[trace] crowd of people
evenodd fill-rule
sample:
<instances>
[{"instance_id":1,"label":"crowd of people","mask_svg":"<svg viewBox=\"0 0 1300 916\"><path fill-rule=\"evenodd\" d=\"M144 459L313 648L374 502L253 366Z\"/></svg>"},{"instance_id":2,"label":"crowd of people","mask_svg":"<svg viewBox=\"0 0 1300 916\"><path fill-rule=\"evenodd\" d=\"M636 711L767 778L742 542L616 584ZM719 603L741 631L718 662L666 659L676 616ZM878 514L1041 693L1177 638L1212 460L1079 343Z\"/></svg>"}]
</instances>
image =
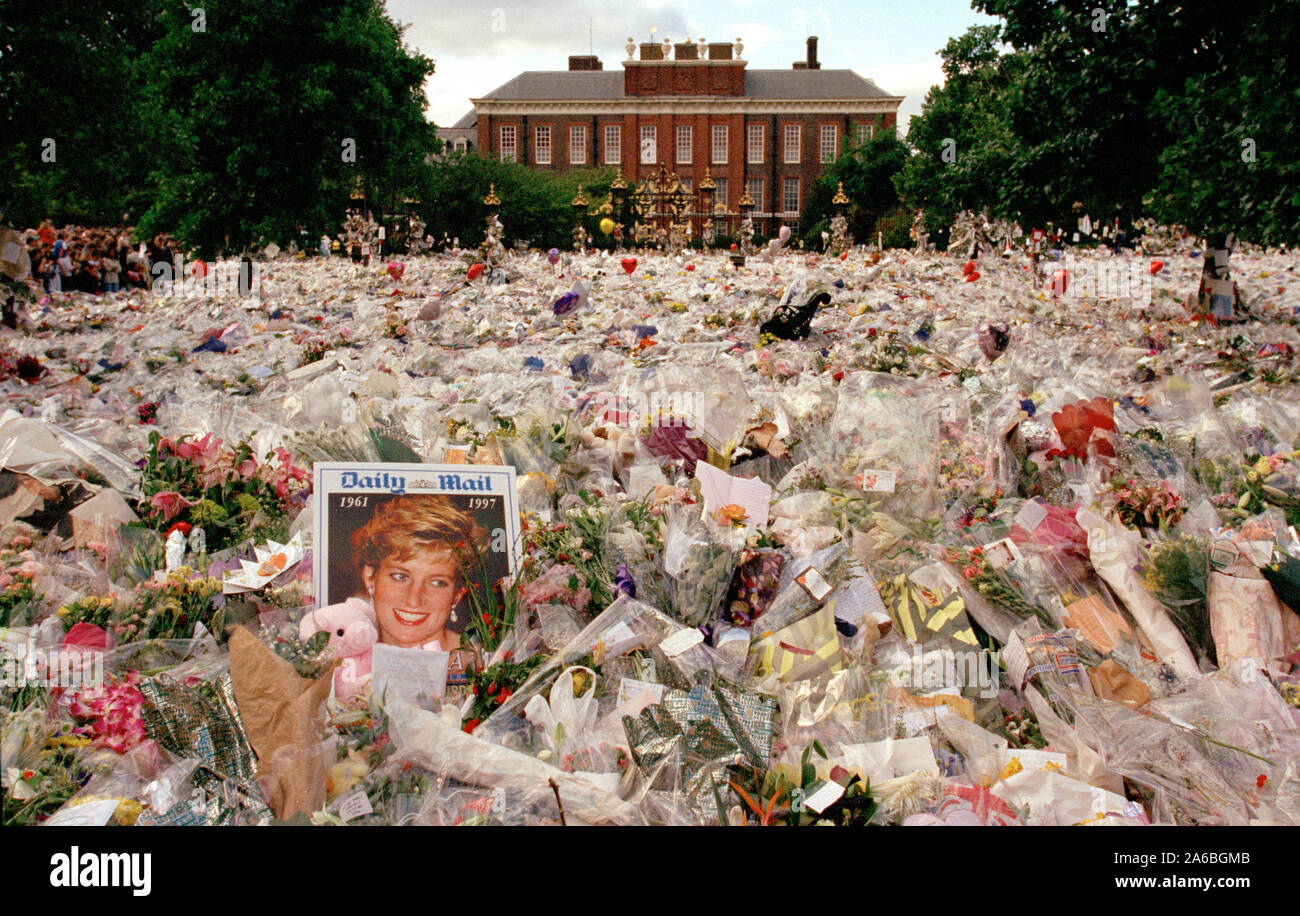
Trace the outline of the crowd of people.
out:
<instances>
[{"instance_id":1,"label":"crowd of people","mask_svg":"<svg viewBox=\"0 0 1300 916\"><path fill-rule=\"evenodd\" d=\"M31 276L48 293L64 293L76 291L96 294L115 293L125 289L151 289L157 278L174 276L171 269L183 255L180 244L166 234L160 234L143 243L135 243L135 229L124 225L95 228L68 225L57 230L49 219L38 228L26 230L24 238L31 264Z\"/></svg>"}]
</instances>

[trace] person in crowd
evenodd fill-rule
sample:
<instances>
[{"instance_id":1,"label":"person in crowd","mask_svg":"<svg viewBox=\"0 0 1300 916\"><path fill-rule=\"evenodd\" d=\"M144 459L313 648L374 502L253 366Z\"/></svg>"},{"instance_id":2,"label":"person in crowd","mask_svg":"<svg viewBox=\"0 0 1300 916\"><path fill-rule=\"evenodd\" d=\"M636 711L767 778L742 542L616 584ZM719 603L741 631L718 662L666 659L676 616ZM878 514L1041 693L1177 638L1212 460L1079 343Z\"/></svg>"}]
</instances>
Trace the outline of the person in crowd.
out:
<instances>
[{"instance_id":1,"label":"person in crowd","mask_svg":"<svg viewBox=\"0 0 1300 916\"><path fill-rule=\"evenodd\" d=\"M104 291L110 294L116 294L120 288L120 275L122 268L120 261L110 252L106 251L102 259L103 279Z\"/></svg>"},{"instance_id":2,"label":"person in crowd","mask_svg":"<svg viewBox=\"0 0 1300 916\"><path fill-rule=\"evenodd\" d=\"M148 268L148 262L144 253L139 248L129 248L125 257L126 275L127 281L132 287L137 288L147 289L149 285Z\"/></svg>"}]
</instances>

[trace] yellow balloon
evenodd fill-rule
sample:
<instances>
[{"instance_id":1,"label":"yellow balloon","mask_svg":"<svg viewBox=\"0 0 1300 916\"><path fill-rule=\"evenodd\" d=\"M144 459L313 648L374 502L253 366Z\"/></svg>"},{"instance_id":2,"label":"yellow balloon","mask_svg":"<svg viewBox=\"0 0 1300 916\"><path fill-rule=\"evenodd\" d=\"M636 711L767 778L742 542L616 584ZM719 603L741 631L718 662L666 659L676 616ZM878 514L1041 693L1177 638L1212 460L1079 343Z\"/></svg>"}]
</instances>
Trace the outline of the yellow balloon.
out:
<instances>
[{"instance_id":1,"label":"yellow balloon","mask_svg":"<svg viewBox=\"0 0 1300 916\"><path fill-rule=\"evenodd\" d=\"M603 218L599 225L600 230L605 234L610 234L614 228L614 222L609 218Z\"/></svg>"}]
</instances>

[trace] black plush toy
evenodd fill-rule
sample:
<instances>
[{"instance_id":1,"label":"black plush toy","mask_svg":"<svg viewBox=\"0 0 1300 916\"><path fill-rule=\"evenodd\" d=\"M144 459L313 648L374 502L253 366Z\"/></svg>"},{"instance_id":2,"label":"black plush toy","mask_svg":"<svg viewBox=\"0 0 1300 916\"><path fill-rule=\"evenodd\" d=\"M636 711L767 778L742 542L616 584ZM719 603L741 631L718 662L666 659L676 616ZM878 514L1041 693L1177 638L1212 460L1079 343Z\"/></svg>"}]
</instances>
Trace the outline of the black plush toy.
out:
<instances>
[{"instance_id":1,"label":"black plush toy","mask_svg":"<svg viewBox=\"0 0 1300 916\"><path fill-rule=\"evenodd\" d=\"M760 326L760 333L787 340L806 339L810 331L811 321L821 306L830 302L831 298L829 292L821 291L813 294L802 304L797 306L789 305L778 306L771 317Z\"/></svg>"}]
</instances>

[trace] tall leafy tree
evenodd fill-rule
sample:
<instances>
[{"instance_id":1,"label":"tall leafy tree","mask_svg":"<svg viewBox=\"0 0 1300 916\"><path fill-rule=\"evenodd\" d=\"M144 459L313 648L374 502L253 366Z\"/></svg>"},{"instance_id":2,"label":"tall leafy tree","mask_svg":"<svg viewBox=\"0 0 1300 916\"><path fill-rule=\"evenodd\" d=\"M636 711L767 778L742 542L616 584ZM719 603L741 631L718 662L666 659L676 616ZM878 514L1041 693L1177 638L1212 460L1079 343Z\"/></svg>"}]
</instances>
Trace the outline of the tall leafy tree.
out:
<instances>
[{"instance_id":1,"label":"tall leafy tree","mask_svg":"<svg viewBox=\"0 0 1300 916\"><path fill-rule=\"evenodd\" d=\"M1201 40L1181 39L1192 65L1156 93L1155 113L1171 137L1159 155L1159 177L1147 201L1156 214L1214 236L1231 231L1263 244L1300 243L1300 43L1300 16L1293 3L1247 1L1230 5L1211 4L1218 9L1185 9L1175 4L1160 4L1147 13L1147 26L1157 37L1195 30Z\"/></svg>"},{"instance_id":2,"label":"tall leafy tree","mask_svg":"<svg viewBox=\"0 0 1300 916\"><path fill-rule=\"evenodd\" d=\"M149 179L154 123L148 120L144 97L145 75L141 56L157 35L151 0L125 4L102 0L0 0L0 187L0 208L9 222L21 226L35 225L41 220L103 222L138 216L149 202L152 188Z\"/></svg>"},{"instance_id":3,"label":"tall leafy tree","mask_svg":"<svg viewBox=\"0 0 1300 916\"><path fill-rule=\"evenodd\" d=\"M946 230L960 210L988 208L997 216L1018 216L1025 200L1004 194L1003 184L1016 161L1016 148L1009 121L1008 94L1024 68L1023 54L1003 54L999 26L974 26L950 41L941 52L945 82L929 91L920 116L913 118L907 139L914 152L894 183L907 206L926 210L926 222L932 232Z\"/></svg>"},{"instance_id":4,"label":"tall leafy tree","mask_svg":"<svg viewBox=\"0 0 1300 916\"><path fill-rule=\"evenodd\" d=\"M860 145L851 145L825 170L812 187L804 211L805 224L811 227L805 234L805 244L820 248L822 231L829 231L829 220L834 214L833 198L841 182L850 201L845 214L849 224L849 232L861 243L870 239L877 220L899 205L899 196L894 185L895 176L899 174L908 160L908 149L892 130L887 130Z\"/></svg>"},{"instance_id":5,"label":"tall leafy tree","mask_svg":"<svg viewBox=\"0 0 1300 916\"><path fill-rule=\"evenodd\" d=\"M1000 180L1002 200L1019 201L1026 220L1036 223L1069 218L1077 204L1095 216L1137 213L1158 169L1155 156L1168 140L1164 126L1153 117L1153 101L1160 84L1161 61L1152 56L1147 34L1140 26L1140 8L1123 0L974 0L975 8L1005 18L1002 35L1024 63L1008 84L1005 100L1014 158Z\"/></svg>"},{"instance_id":6,"label":"tall leafy tree","mask_svg":"<svg viewBox=\"0 0 1300 916\"><path fill-rule=\"evenodd\" d=\"M1300 80L1295 62L1298 17L1292 0L1147 0L1139 5L1122 0L973 0L975 8L1005 20L1001 35L1026 61L1025 69L1009 87L1007 103L1016 159L1000 184L1002 198L1026 200L1032 218L1064 217L1076 201L1092 214L1147 213L1209 233L1233 230L1259 242L1300 241L1300 197L1296 189Z\"/></svg>"},{"instance_id":7,"label":"tall leafy tree","mask_svg":"<svg viewBox=\"0 0 1300 916\"><path fill-rule=\"evenodd\" d=\"M146 231L165 228L201 251L233 250L260 240L287 241L302 227L312 236L335 230L357 176L362 177L370 203L396 202L419 185L428 155L438 147L432 124L424 119L424 82L433 72L433 61L403 47L401 29L386 14L382 0L340 0L323 6L306 0L204 0L201 6L169 5L158 13L162 35L149 55L152 102L169 129L159 152L157 200L142 223Z\"/></svg>"}]
</instances>

